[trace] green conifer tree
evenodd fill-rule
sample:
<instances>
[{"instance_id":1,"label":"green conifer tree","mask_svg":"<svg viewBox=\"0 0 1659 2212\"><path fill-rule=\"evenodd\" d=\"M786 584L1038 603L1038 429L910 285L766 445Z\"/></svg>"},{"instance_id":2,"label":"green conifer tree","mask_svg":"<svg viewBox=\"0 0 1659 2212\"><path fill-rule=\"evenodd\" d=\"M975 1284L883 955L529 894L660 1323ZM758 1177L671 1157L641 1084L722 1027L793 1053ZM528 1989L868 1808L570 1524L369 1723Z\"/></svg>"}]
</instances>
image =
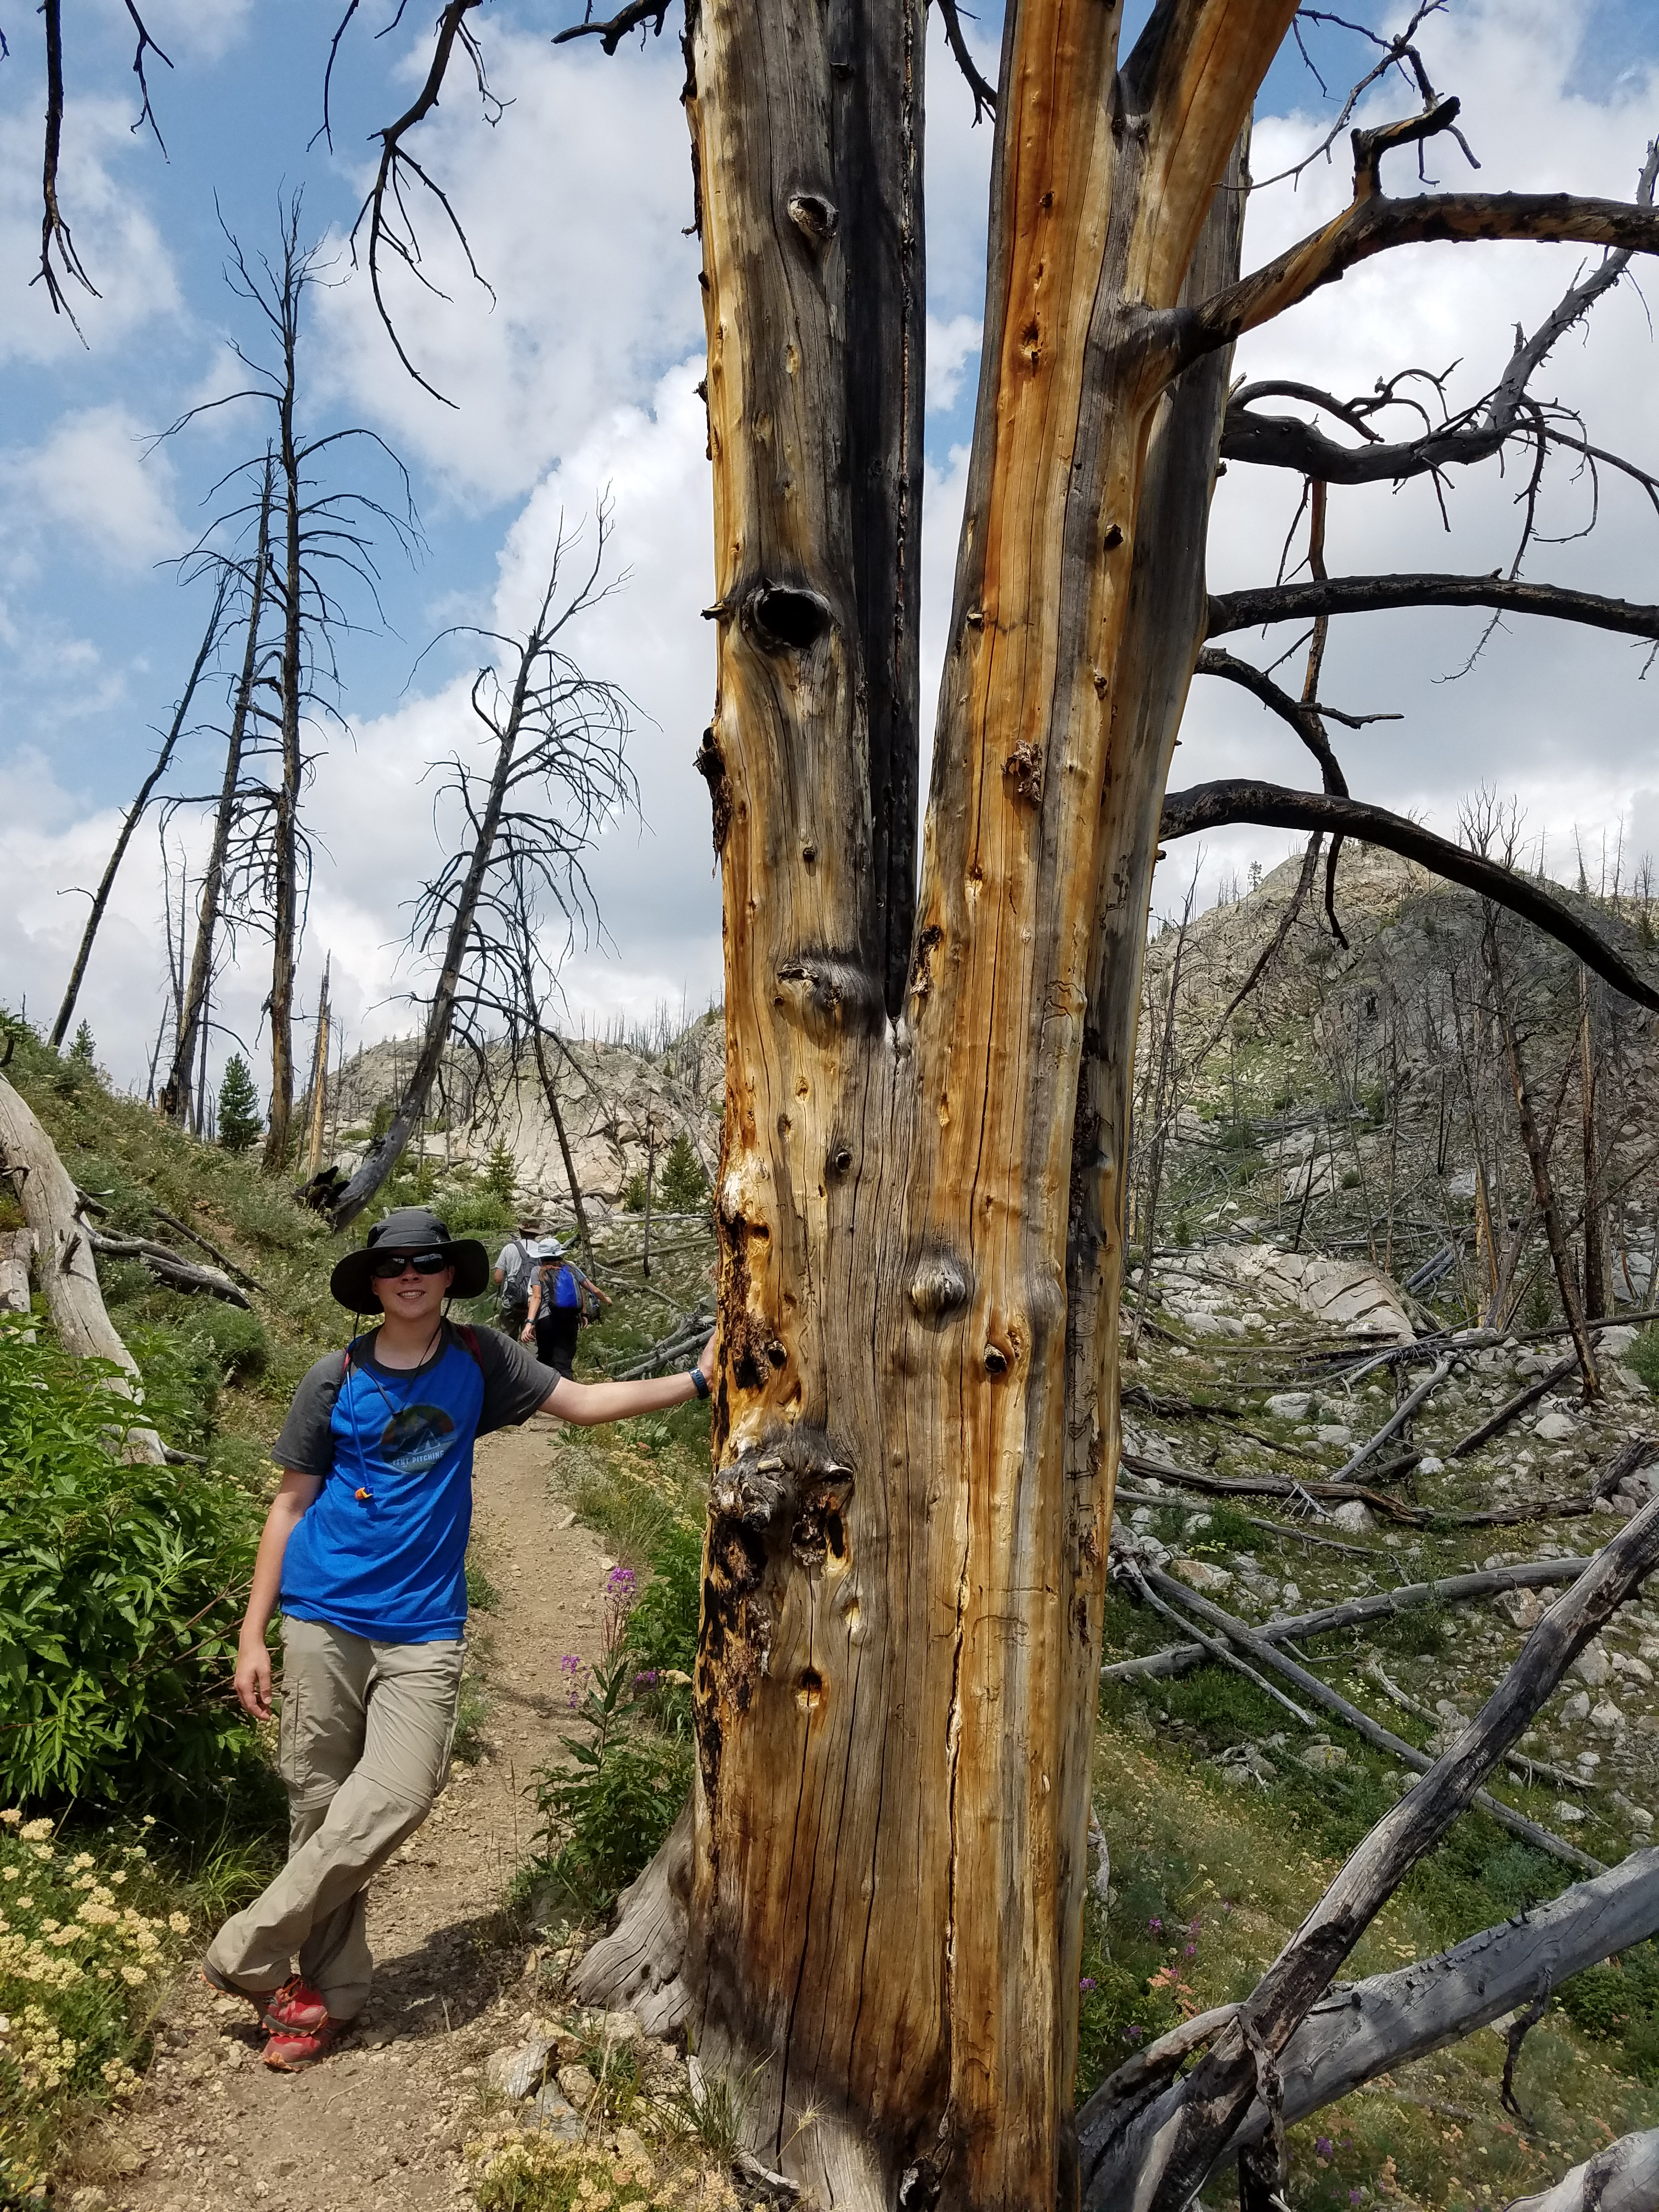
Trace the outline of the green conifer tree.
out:
<instances>
[{"instance_id":1,"label":"green conifer tree","mask_svg":"<svg viewBox=\"0 0 1659 2212\"><path fill-rule=\"evenodd\" d=\"M233 1054L227 1065L220 1089L217 1113L218 1141L222 1148L239 1153L247 1151L263 1131L264 1121L258 1094L250 1069L240 1054Z\"/></svg>"},{"instance_id":2,"label":"green conifer tree","mask_svg":"<svg viewBox=\"0 0 1659 2212\"><path fill-rule=\"evenodd\" d=\"M511 1206L516 1182L516 1164L514 1157L503 1141L497 1140L490 1152L484 1176L485 1187L506 1206Z\"/></svg>"},{"instance_id":3,"label":"green conifer tree","mask_svg":"<svg viewBox=\"0 0 1659 2212\"><path fill-rule=\"evenodd\" d=\"M69 1056L70 1060L90 1069L94 1065L95 1045L94 1036L88 1021L83 1018L79 1024L70 1048Z\"/></svg>"},{"instance_id":4,"label":"green conifer tree","mask_svg":"<svg viewBox=\"0 0 1659 2212\"><path fill-rule=\"evenodd\" d=\"M658 1179L658 1200L665 1212L693 1212L703 1206L708 1189L708 1179L684 1132L677 1135L665 1158Z\"/></svg>"}]
</instances>

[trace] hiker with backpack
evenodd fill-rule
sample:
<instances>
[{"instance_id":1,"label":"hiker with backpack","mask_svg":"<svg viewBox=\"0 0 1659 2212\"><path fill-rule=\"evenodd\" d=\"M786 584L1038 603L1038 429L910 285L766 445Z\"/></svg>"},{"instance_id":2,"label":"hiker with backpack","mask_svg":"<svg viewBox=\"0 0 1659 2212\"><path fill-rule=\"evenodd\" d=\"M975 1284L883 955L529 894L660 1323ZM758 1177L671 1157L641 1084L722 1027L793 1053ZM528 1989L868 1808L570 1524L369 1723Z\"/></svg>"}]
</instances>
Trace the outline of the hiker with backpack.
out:
<instances>
[{"instance_id":1,"label":"hiker with backpack","mask_svg":"<svg viewBox=\"0 0 1659 2212\"><path fill-rule=\"evenodd\" d=\"M556 1239L548 1238L531 1290L527 1317L520 1334L524 1341L534 1340L539 1363L568 1377L572 1376L579 1328L592 1309L588 1301L611 1301L564 1253Z\"/></svg>"},{"instance_id":2,"label":"hiker with backpack","mask_svg":"<svg viewBox=\"0 0 1659 2212\"><path fill-rule=\"evenodd\" d=\"M514 1237L510 1237L499 1254L491 1276L500 1300L498 1326L503 1334L518 1340L527 1318L530 1293L543 1248L539 1216L531 1214L520 1217Z\"/></svg>"},{"instance_id":3,"label":"hiker with backpack","mask_svg":"<svg viewBox=\"0 0 1659 2212\"><path fill-rule=\"evenodd\" d=\"M580 1384L548 1369L514 1341L450 1322L447 1299L481 1295L491 1273L484 1246L454 1237L429 1208L396 1209L333 1268L331 1294L356 1317L381 1310L380 1325L314 1364L301 1382L272 1454L283 1474L258 1549L234 1680L240 1703L258 1721L270 1717L273 1676L266 1628L280 1605L283 1648L278 1766L289 1795L289 1857L259 1897L221 1927L202 1965L211 1987L249 2001L269 2032L264 2060L276 2070L298 2071L321 2058L367 2003L373 1966L365 1931L365 1889L373 1876L425 1819L447 1781L461 1680L474 1440L544 1412L582 1426L665 1409L709 1394L713 1339L691 1371L636 1382Z\"/></svg>"}]
</instances>

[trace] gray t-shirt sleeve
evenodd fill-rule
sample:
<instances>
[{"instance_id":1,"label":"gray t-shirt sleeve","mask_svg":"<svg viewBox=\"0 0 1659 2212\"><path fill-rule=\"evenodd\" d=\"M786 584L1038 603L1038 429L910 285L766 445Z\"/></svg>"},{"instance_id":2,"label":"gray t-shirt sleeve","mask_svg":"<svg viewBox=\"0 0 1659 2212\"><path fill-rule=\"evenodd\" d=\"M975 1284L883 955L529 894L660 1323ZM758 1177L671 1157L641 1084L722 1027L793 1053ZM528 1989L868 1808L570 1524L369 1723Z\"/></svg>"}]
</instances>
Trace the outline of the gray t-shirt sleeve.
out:
<instances>
[{"instance_id":1,"label":"gray t-shirt sleeve","mask_svg":"<svg viewBox=\"0 0 1659 2212\"><path fill-rule=\"evenodd\" d=\"M525 1346L488 1328L477 1332L483 1382L483 1400L477 1433L483 1434L502 1427L522 1424L540 1407L562 1381L556 1371L540 1364Z\"/></svg>"},{"instance_id":2,"label":"gray t-shirt sleeve","mask_svg":"<svg viewBox=\"0 0 1659 2212\"><path fill-rule=\"evenodd\" d=\"M295 1394L270 1456L283 1468L325 1478L332 1469L335 1443L331 1431L331 1416L342 1380L343 1360L341 1352L332 1352L314 1363L304 1376Z\"/></svg>"}]
</instances>

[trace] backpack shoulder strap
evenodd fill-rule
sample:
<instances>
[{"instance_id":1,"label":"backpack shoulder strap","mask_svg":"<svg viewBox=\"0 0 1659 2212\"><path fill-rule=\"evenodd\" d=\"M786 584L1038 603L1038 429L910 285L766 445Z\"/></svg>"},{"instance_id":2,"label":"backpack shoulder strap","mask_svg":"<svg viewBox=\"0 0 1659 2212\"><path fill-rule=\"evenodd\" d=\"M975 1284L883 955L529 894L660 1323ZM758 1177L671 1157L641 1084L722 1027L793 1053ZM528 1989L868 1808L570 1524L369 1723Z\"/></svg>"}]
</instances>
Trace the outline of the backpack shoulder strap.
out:
<instances>
[{"instance_id":1,"label":"backpack shoulder strap","mask_svg":"<svg viewBox=\"0 0 1659 2212\"><path fill-rule=\"evenodd\" d=\"M471 1323L451 1323L453 1335L466 1351L483 1373L483 1364L477 1331Z\"/></svg>"}]
</instances>

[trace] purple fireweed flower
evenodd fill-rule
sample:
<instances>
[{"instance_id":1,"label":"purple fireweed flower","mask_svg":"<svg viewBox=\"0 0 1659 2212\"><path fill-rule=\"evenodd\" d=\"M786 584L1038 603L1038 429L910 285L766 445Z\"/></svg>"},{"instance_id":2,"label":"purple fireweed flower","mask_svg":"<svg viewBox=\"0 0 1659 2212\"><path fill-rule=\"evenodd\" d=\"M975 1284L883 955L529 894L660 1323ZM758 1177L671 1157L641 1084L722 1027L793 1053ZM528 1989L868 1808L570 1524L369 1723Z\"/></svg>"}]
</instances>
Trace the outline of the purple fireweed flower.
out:
<instances>
[{"instance_id":1,"label":"purple fireweed flower","mask_svg":"<svg viewBox=\"0 0 1659 2212\"><path fill-rule=\"evenodd\" d=\"M1188 1943L1185 1948L1184 1955L1188 1958L1195 1957L1197 1947L1195 1943Z\"/></svg>"},{"instance_id":2,"label":"purple fireweed flower","mask_svg":"<svg viewBox=\"0 0 1659 2212\"><path fill-rule=\"evenodd\" d=\"M1132 2023L1127 2032L1130 2041L1139 2041L1144 2031L1140 2025L1137 2023Z\"/></svg>"},{"instance_id":3,"label":"purple fireweed flower","mask_svg":"<svg viewBox=\"0 0 1659 2212\"><path fill-rule=\"evenodd\" d=\"M635 1577L632 1570L618 1565L611 1569L607 1576L605 1586L606 1595L617 1601L626 1603L631 1601L635 1583Z\"/></svg>"},{"instance_id":4,"label":"purple fireweed flower","mask_svg":"<svg viewBox=\"0 0 1659 2212\"><path fill-rule=\"evenodd\" d=\"M1093 1990L1097 1986L1096 1979L1085 1977L1079 1981L1079 1991L1085 1993Z\"/></svg>"},{"instance_id":5,"label":"purple fireweed flower","mask_svg":"<svg viewBox=\"0 0 1659 2212\"><path fill-rule=\"evenodd\" d=\"M1364 2192L1363 2189L1356 2187L1349 2191L1349 2204L1358 2207L1364 2203Z\"/></svg>"},{"instance_id":6,"label":"purple fireweed flower","mask_svg":"<svg viewBox=\"0 0 1659 2212\"><path fill-rule=\"evenodd\" d=\"M1154 1917L1148 1921L1148 1928L1150 1932L1161 1933L1164 1926L1161 1917Z\"/></svg>"},{"instance_id":7,"label":"purple fireweed flower","mask_svg":"<svg viewBox=\"0 0 1659 2212\"><path fill-rule=\"evenodd\" d=\"M634 1686L637 1688L654 1686L659 1679L659 1671L653 1668L638 1671L634 1677Z\"/></svg>"},{"instance_id":8,"label":"purple fireweed flower","mask_svg":"<svg viewBox=\"0 0 1659 2212\"><path fill-rule=\"evenodd\" d=\"M1332 2140L1327 2136L1322 2136L1316 2139L1315 2148L1316 2155L1322 2159L1328 2160L1332 2157L1334 2150Z\"/></svg>"},{"instance_id":9,"label":"purple fireweed flower","mask_svg":"<svg viewBox=\"0 0 1659 2212\"><path fill-rule=\"evenodd\" d=\"M583 1671L584 1662L577 1654L567 1653L561 1656L560 1665L562 1672L569 1674L575 1674Z\"/></svg>"}]
</instances>

